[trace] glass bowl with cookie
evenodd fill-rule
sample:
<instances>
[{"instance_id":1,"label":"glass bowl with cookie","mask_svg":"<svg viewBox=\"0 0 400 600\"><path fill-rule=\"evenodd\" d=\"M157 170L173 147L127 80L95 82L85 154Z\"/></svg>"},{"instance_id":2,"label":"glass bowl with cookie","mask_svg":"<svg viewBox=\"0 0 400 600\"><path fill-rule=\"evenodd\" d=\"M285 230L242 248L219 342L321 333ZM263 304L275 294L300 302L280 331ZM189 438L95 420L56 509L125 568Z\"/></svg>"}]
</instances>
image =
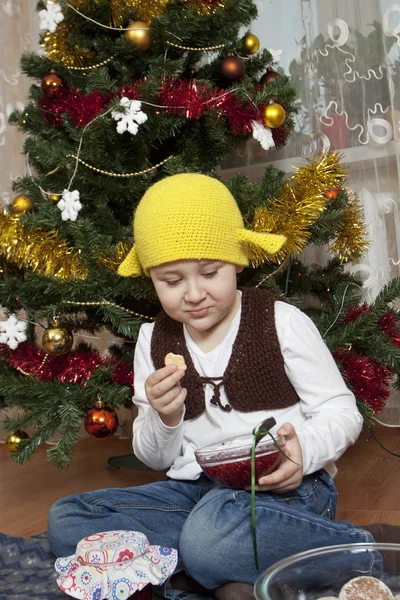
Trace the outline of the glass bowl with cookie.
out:
<instances>
[{"instance_id":1,"label":"glass bowl with cookie","mask_svg":"<svg viewBox=\"0 0 400 600\"><path fill-rule=\"evenodd\" d=\"M256 600L400 600L400 544L358 543L325 547L296 554L276 563L261 574L255 584L254 592Z\"/></svg>"},{"instance_id":2,"label":"glass bowl with cookie","mask_svg":"<svg viewBox=\"0 0 400 600\"><path fill-rule=\"evenodd\" d=\"M214 481L225 487L236 488L245 488L251 486L252 447L255 442L254 456L255 482L261 477L269 474L276 470L280 464L284 455L284 437L270 434L268 430L276 424L275 420L270 418L254 429L252 434L237 437L203 447L195 450L195 458L205 474Z\"/></svg>"}]
</instances>

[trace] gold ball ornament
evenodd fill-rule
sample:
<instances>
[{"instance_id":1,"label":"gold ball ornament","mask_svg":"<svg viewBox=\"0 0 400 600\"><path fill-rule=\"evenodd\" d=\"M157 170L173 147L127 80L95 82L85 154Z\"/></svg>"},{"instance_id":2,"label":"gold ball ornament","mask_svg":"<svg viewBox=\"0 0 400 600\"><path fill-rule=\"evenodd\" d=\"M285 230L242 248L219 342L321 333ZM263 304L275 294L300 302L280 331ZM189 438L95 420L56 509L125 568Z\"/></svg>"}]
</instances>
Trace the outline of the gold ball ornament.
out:
<instances>
[{"instance_id":1,"label":"gold ball ornament","mask_svg":"<svg viewBox=\"0 0 400 600\"><path fill-rule=\"evenodd\" d=\"M242 79L245 73L245 66L244 62L240 57L234 56L228 56L221 59L220 66L219 68L221 76L226 80L231 81L238 81Z\"/></svg>"},{"instance_id":2,"label":"gold ball ornament","mask_svg":"<svg viewBox=\"0 0 400 600\"><path fill-rule=\"evenodd\" d=\"M143 21L130 21L128 26L124 33L124 36L127 41L134 46L143 50L147 50L151 44L151 38L150 34L149 25Z\"/></svg>"},{"instance_id":3,"label":"gold ball ornament","mask_svg":"<svg viewBox=\"0 0 400 600\"><path fill-rule=\"evenodd\" d=\"M60 325L56 318L52 320L52 325L45 330L42 336L42 347L45 352L51 355L58 356L65 354L71 350L73 343L73 337L70 332Z\"/></svg>"},{"instance_id":4,"label":"gold ball ornament","mask_svg":"<svg viewBox=\"0 0 400 600\"><path fill-rule=\"evenodd\" d=\"M8 435L6 439L6 445L10 453L13 453L17 451L22 441L22 440L29 439L29 437L27 433L22 430L15 430Z\"/></svg>"},{"instance_id":5,"label":"gold ball ornament","mask_svg":"<svg viewBox=\"0 0 400 600\"><path fill-rule=\"evenodd\" d=\"M34 206L32 200L28 197L24 195L17 195L12 202L10 209L10 212L14 215L18 215L23 214L32 210Z\"/></svg>"},{"instance_id":6,"label":"gold ball ornament","mask_svg":"<svg viewBox=\"0 0 400 600\"><path fill-rule=\"evenodd\" d=\"M271 128L276 128L281 126L284 122L286 118L286 113L283 107L277 103L273 103L266 106L263 112L263 121L265 126Z\"/></svg>"},{"instance_id":7,"label":"gold ball ornament","mask_svg":"<svg viewBox=\"0 0 400 600\"><path fill-rule=\"evenodd\" d=\"M260 47L260 42L259 38L255 35L249 32L244 36L244 37L242 41L243 49L243 51L247 54L252 55L258 52L258 51Z\"/></svg>"},{"instance_id":8,"label":"gold ball ornament","mask_svg":"<svg viewBox=\"0 0 400 600\"><path fill-rule=\"evenodd\" d=\"M42 79L41 88L45 96L50 97L54 96L64 85L64 81L60 76L55 73L51 73Z\"/></svg>"},{"instance_id":9,"label":"gold ball ornament","mask_svg":"<svg viewBox=\"0 0 400 600\"><path fill-rule=\"evenodd\" d=\"M57 202L61 200L62 196L63 195L57 194L49 194L48 197L49 200L53 202Z\"/></svg>"}]
</instances>

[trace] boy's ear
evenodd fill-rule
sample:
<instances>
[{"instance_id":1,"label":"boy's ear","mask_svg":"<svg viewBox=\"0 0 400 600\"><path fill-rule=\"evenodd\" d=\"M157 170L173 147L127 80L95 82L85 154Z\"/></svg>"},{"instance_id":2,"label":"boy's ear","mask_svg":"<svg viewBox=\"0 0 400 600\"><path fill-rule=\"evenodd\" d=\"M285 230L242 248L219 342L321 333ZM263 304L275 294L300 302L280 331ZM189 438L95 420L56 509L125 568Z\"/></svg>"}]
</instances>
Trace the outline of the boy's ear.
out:
<instances>
[{"instance_id":1,"label":"boy's ear","mask_svg":"<svg viewBox=\"0 0 400 600\"><path fill-rule=\"evenodd\" d=\"M240 265L236 265L236 272L237 274L242 272L244 270L244 266Z\"/></svg>"}]
</instances>

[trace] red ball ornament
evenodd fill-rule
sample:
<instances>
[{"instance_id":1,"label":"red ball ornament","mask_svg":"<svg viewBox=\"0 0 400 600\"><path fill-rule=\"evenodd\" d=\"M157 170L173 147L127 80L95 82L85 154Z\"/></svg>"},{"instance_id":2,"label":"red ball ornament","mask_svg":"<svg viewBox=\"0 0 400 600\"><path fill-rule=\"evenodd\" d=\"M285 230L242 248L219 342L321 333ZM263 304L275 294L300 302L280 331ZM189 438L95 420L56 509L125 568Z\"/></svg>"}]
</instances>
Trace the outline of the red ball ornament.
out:
<instances>
[{"instance_id":1,"label":"red ball ornament","mask_svg":"<svg viewBox=\"0 0 400 600\"><path fill-rule=\"evenodd\" d=\"M328 190L324 195L327 199L331 200L332 199L336 199L339 194L341 190L340 188L333 188L335 189Z\"/></svg>"},{"instance_id":2,"label":"red ball ornament","mask_svg":"<svg viewBox=\"0 0 400 600\"><path fill-rule=\"evenodd\" d=\"M276 72L270 69L268 69L266 73L261 77L260 82L263 85L267 85L274 81L281 76Z\"/></svg>"},{"instance_id":3,"label":"red ball ornament","mask_svg":"<svg viewBox=\"0 0 400 600\"><path fill-rule=\"evenodd\" d=\"M238 81L242 79L245 73L245 66L244 62L240 57L234 56L227 56L222 59L220 63L220 73L223 78L228 81Z\"/></svg>"},{"instance_id":4,"label":"red ball ornament","mask_svg":"<svg viewBox=\"0 0 400 600\"><path fill-rule=\"evenodd\" d=\"M89 435L97 439L104 439L112 436L116 431L118 427L118 417L114 409L108 406L104 406L103 402L100 400L96 402L95 407L89 410L85 416L84 423L85 428Z\"/></svg>"},{"instance_id":5,"label":"red ball ornament","mask_svg":"<svg viewBox=\"0 0 400 600\"><path fill-rule=\"evenodd\" d=\"M55 73L51 73L42 79L41 88L43 92L46 97L51 97L55 95L64 85L64 81L60 76Z\"/></svg>"}]
</instances>

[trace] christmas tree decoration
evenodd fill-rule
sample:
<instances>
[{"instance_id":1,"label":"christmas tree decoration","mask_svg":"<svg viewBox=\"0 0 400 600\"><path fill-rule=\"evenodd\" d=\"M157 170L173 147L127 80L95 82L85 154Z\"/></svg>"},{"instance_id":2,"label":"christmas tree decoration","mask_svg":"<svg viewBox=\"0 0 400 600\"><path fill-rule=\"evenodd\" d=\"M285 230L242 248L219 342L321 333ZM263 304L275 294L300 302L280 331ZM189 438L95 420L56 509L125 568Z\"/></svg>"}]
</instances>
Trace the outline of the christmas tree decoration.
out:
<instances>
[{"instance_id":1,"label":"christmas tree decoration","mask_svg":"<svg viewBox=\"0 0 400 600\"><path fill-rule=\"evenodd\" d=\"M232 82L240 81L243 77L245 73L245 66L244 62L240 57L236 56L228 56L221 59L219 67L220 73L223 79L227 81Z\"/></svg>"},{"instance_id":2,"label":"christmas tree decoration","mask_svg":"<svg viewBox=\"0 0 400 600\"><path fill-rule=\"evenodd\" d=\"M17 348L20 343L26 341L27 337L26 335L27 323L26 321L23 321L17 318L15 314L11 314L6 321L0 321L0 344L6 344L13 350Z\"/></svg>"},{"instance_id":3,"label":"christmas tree decoration","mask_svg":"<svg viewBox=\"0 0 400 600\"><path fill-rule=\"evenodd\" d=\"M262 76L260 80L260 84L265 85L267 85L271 83L280 77L279 73L271 69L267 69L267 72Z\"/></svg>"},{"instance_id":4,"label":"christmas tree decoration","mask_svg":"<svg viewBox=\"0 0 400 600\"><path fill-rule=\"evenodd\" d=\"M18 195L14 198L10 207L10 212L14 215L18 215L23 214L32 210L33 210L34 206L31 198L21 194L22 195Z\"/></svg>"},{"instance_id":5,"label":"christmas tree decoration","mask_svg":"<svg viewBox=\"0 0 400 600\"><path fill-rule=\"evenodd\" d=\"M284 122L286 118L286 113L284 108L278 103L274 102L274 103L269 104L264 108L262 116L263 116L263 121L266 127L272 128L276 128L281 126Z\"/></svg>"},{"instance_id":6,"label":"christmas tree decoration","mask_svg":"<svg viewBox=\"0 0 400 600\"><path fill-rule=\"evenodd\" d=\"M118 427L118 416L114 409L108 406L104 406L102 401L98 400L94 408L90 409L87 413L84 420L84 427L89 435L97 439L103 439L113 436Z\"/></svg>"},{"instance_id":7,"label":"christmas tree decoration","mask_svg":"<svg viewBox=\"0 0 400 600\"><path fill-rule=\"evenodd\" d=\"M149 27L148 23L141 21L130 21L129 24L124 33L125 40L134 46L143 50L147 50L151 44L151 39Z\"/></svg>"},{"instance_id":8,"label":"christmas tree decoration","mask_svg":"<svg viewBox=\"0 0 400 600\"><path fill-rule=\"evenodd\" d=\"M271 148L275 146L274 140L272 134L271 129L265 127L261 124L253 120L252 126L253 130L253 137L259 142L263 149L267 151Z\"/></svg>"},{"instance_id":9,"label":"christmas tree decoration","mask_svg":"<svg viewBox=\"0 0 400 600\"><path fill-rule=\"evenodd\" d=\"M80 262L79 252L68 247L66 241L60 238L57 231L48 232L38 228L28 230L17 220L13 217L0 212L0 254L7 260L21 268L25 268L46 276L52 276L64 279L85 279L87 275L87 270Z\"/></svg>"},{"instance_id":10,"label":"christmas tree decoration","mask_svg":"<svg viewBox=\"0 0 400 600\"><path fill-rule=\"evenodd\" d=\"M185 5L189 8L195 11L198 15L202 16L206 16L215 13L219 8L223 8L225 4L224 0L182 0Z\"/></svg>"},{"instance_id":11,"label":"christmas tree decoration","mask_svg":"<svg viewBox=\"0 0 400 600\"><path fill-rule=\"evenodd\" d=\"M282 56L283 51L284 50L280 49L275 50L271 48L269 48L269 51L271 55L272 59L272 63L279 63L281 59L281 54Z\"/></svg>"},{"instance_id":12,"label":"christmas tree decoration","mask_svg":"<svg viewBox=\"0 0 400 600\"><path fill-rule=\"evenodd\" d=\"M101 252L99 255L98 260L99 263L105 265L111 272L116 272L118 268L121 263L126 257L130 250L131 244L128 243L118 242L115 247L109 250Z\"/></svg>"},{"instance_id":13,"label":"christmas tree decoration","mask_svg":"<svg viewBox=\"0 0 400 600\"><path fill-rule=\"evenodd\" d=\"M53 72L47 75L42 79L41 88L43 92L46 97L51 97L58 93L64 85L64 81L60 76Z\"/></svg>"},{"instance_id":14,"label":"christmas tree decoration","mask_svg":"<svg viewBox=\"0 0 400 600\"><path fill-rule=\"evenodd\" d=\"M67 86L63 86L55 96L44 96L39 99L39 106L43 112L43 119L47 122L51 123L54 127L58 127L62 126L66 118L77 127L84 127L97 116L102 113L110 100L115 97L116 93L95 91L86 94L79 90L71 90Z\"/></svg>"},{"instance_id":15,"label":"christmas tree decoration","mask_svg":"<svg viewBox=\"0 0 400 600\"><path fill-rule=\"evenodd\" d=\"M80 194L78 190L75 190L71 192L68 190L64 190L62 197L62 199L58 202L57 206L61 212L61 217L63 221L71 220L72 221L76 221L78 216L79 211L82 209L82 205L79 199L80 198Z\"/></svg>"},{"instance_id":16,"label":"christmas tree decoration","mask_svg":"<svg viewBox=\"0 0 400 600\"><path fill-rule=\"evenodd\" d=\"M133 135L136 135L139 129L139 125L147 121L147 115L141 111L141 102L137 100L131 100L127 97L123 97L120 102L120 106L122 110L113 110L111 114L114 120L118 121L117 132L121 134L127 131Z\"/></svg>"},{"instance_id":17,"label":"christmas tree decoration","mask_svg":"<svg viewBox=\"0 0 400 600\"><path fill-rule=\"evenodd\" d=\"M376 361L371 359L359 352L356 352L350 349L346 351L342 350L338 350L334 352L335 358L341 365L346 375L346 377L352 387L357 398L365 404L374 413L381 413L388 399L390 392L390 386L394 373L393 369L382 366Z\"/></svg>"},{"instance_id":18,"label":"christmas tree decoration","mask_svg":"<svg viewBox=\"0 0 400 600\"><path fill-rule=\"evenodd\" d=\"M24 151L29 152L28 171L15 187L34 201L21 219L8 208L0 213L0 305L5 306L4 324L16 310L16 294L24 300L31 324L8 328L0 345L0 399L17 410L7 420L7 430L35 430L13 458L23 462L36 451L38 441L47 441L56 428L63 438L48 455L60 467L68 464L83 418L98 396L113 407L93 407L99 419L87 423L92 436L105 437L117 427L113 410L128 404L132 397L134 352L140 325L154 320L161 306L147 278L125 280L116 271L132 247L132 216L142 196L154 181L179 172L218 173L235 151L256 140L267 153L285 146L293 129L297 103L293 86L278 65L283 50L258 49L259 41L249 29L257 16L257 3L252 0L70 0L40 0L43 56L32 52L23 57L23 70L33 79L27 107L10 119L26 136ZM313 296L313 311L306 311L324 336L346 378L361 384L354 387L363 418L373 410L366 388L367 377L377 373L378 394L387 380L369 364L374 360L400 374L398 315L394 307L400 294L400 282L395 281L352 322L345 322L347 305L352 304L362 282L345 266L350 257L366 251L365 225L357 199L350 189L339 155L328 153L309 159L288 179L274 165L258 165L260 176L257 182L238 172L225 182L236 199L247 229L286 235L286 242L278 254L270 258L250 244L250 267L239 274L239 286L266 287L296 305ZM331 259L326 267L304 266L301 251L315 244L328 249ZM350 349L358 354L345 364L340 353ZM32 337L42 322L46 328L37 340ZM99 410L109 410L106 428ZM66 322L50 322L55 313ZM382 394L380 407L387 402Z\"/></svg>"},{"instance_id":19,"label":"christmas tree decoration","mask_svg":"<svg viewBox=\"0 0 400 600\"><path fill-rule=\"evenodd\" d=\"M71 350L73 343L73 336L69 331L60 325L58 319L54 318L50 327L47 328L43 333L41 342L43 350L48 354L57 356L65 354Z\"/></svg>"},{"instance_id":20,"label":"christmas tree decoration","mask_svg":"<svg viewBox=\"0 0 400 600\"><path fill-rule=\"evenodd\" d=\"M290 131L285 127L282 126L277 128L272 129L272 134L274 141L276 149L278 150L286 145L290 136Z\"/></svg>"},{"instance_id":21,"label":"christmas tree decoration","mask_svg":"<svg viewBox=\"0 0 400 600\"><path fill-rule=\"evenodd\" d=\"M41 45L44 49L46 56L51 60L57 63L61 63L68 68L82 70L93 66L96 55L95 51L79 46L70 39L72 30L71 23L61 22L53 33L47 33L41 41Z\"/></svg>"},{"instance_id":22,"label":"christmas tree decoration","mask_svg":"<svg viewBox=\"0 0 400 600\"><path fill-rule=\"evenodd\" d=\"M250 32L247 32L242 41L242 47L244 52L249 55L252 55L257 53L260 47L260 41L258 37Z\"/></svg>"},{"instance_id":23,"label":"christmas tree decoration","mask_svg":"<svg viewBox=\"0 0 400 600\"><path fill-rule=\"evenodd\" d=\"M329 190L324 194L326 198L330 200L332 199L336 199L339 194L341 190L340 188L337 188Z\"/></svg>"},{"instance_id":24,"label":"christmas tree decoration","mask_svg":"<svg viewBox=\"0 0 400 600\"><path fill-rule=\"evenodd\" d=\"M345 175L339 157L335 152L330 154L323 154L317 158L308 160L308 164L298 167L292 177L283 185L280 193L267 207L261 205L255 208L252 227L255 231L272 233L279 232L286 236L286 242L273 260L279 264L288 257L300 254L306 245L311 235L310 228L318 219L327 206L328 202L324 195L325 190L338 186ZM249 256L252 264L256 266L272 260L257 248L251 246ZM363 233L365 242L366 231L364 229Z\"/></svg>"},{"instance_id":25,"label":"christmas tree decoration","mask_svg":"<svg viewBox=\"0 0 400 600\"><path fill-rule=\"evenodd\" d=\"M378 324L382 331L391 339L393 343L396 347L400 347L400 332L397 317L395 312L389 311L379 318Z\"/></svg>"},{"instance_id":26,"label":"christmas tree decoration","mask_svg":"<svg viewBox=\"0 0 400 600\"><path fill-rule=\"evenodd\" d=\"M64 16L60 5L58 2L54 2L50 0L47 0L46 5L46 9L41 10L38 14L40 22L40 29L53 33L56 29L59 23L64 20Z\"/></svg>"},{"instance_id":27,"label":"christmas tree decoration","mask_svg":"<svg viewBox=\"0 0 400 600\"><path fill-rule=\"evenodd\" d=\"M369 248L369 244L366 239L366 232L367 226L364 217L363 210L358 197L354 192L348 190L348 204L346 209L343 214L337 237L331 244L331 249L332 253L337 254L342 263L357 259L364 255Z\"/></svg>"},{"instance_id":28,"label":"christmas tree decoration","mask_svg":"<svg viewBox=\"0 0 400 600\"><path fill-rule=\"evenodd\" d=\"M22 441L29 439L29 435L24 431L19 429L14 431L10 432L6 439L6 445L10 453L12 454L16 452L20 446Z\"/></svg>"},{"instance_id":29,"label":"christmas tree decoration","mask_svg":"<svg viewBox=\"0 0 400 600\"><path fill-rule=\"evenodd\" d=\"M126 13L127 9L131 9L130 11L139 21L143 21L149 23L157 16L162 15L170 1L171 0L110 0L110 7L113 25L116 27L123 27L124 23L123 15Z\"/></svg>"}]
</instances>

